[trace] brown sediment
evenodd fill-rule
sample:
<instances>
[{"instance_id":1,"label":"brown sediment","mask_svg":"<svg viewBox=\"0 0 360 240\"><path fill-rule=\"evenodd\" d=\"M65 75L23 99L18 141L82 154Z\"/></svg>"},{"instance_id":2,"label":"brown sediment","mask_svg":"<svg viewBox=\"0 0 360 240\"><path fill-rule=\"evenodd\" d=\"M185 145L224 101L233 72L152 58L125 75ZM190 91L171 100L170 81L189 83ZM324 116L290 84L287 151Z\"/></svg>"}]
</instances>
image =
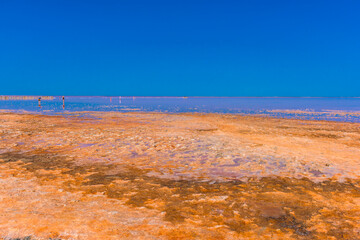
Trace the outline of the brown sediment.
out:
<instances>
[{"instance_id":1,"label":"brown sediment","mask_svg":"<svg viewBox=\"0 0 360 240\"><path fill-rule=\"evenodd\" d=\"M94 118L28 115L1 113L0 118L0 169L0 198L0 236L10 238L30 236L35 239L59 238L64 239L233 239L358 239L360 227L359 148L355 143L360 135L359 124L256 118L230 115L105 114L93 114ZM330 131L338 137L311 135Z\"/></svg>"}]
</instances>

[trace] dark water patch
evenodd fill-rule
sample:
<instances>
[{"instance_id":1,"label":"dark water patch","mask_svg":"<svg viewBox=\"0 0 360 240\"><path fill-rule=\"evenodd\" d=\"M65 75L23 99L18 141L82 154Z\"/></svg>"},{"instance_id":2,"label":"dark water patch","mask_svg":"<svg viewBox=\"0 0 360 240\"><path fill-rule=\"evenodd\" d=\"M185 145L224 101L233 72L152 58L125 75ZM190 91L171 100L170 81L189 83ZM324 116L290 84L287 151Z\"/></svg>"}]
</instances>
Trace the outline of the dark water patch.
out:
<instances>
[{"instance_id":1,"label":"dark water patch","mask_svg":"<svg viewBox=\"0 0 360 240\"><path fill-rule=\"evenodd\" d=\"M240 164L245 164L251 161L252 160L248 161L250 160L246 158L235 158L237 159L233 159L233 162L235 163L231 164L227 164L219 165L219 167L236 167L242 165Z\"/></svg>"},{"instance_id":2,"label":"dark water patch","mask_svg":"<svg viewBox=\"0 0 360 240\"><path fill-rule=\"evenodd\" d=\"M309 173L313 174L316 178L317 177L324 175L323 174L321 171L312 169L313 170L309 170Z\"/></svg>"},{"instance_id":3,"label":"dark water patch","mask_svg":"<svg viewBox=\"0 0 360 240\"><path fill-rule=\"evenodd\" d=\"M195 131L200 132L213 132L219 130L216 128L203 128L201 129L195 129Z\"/></svg>"},{"instance_id":4,"label":"dark water patch","mask_svg":"<svg viewBox=\"0 0 360 240\"><path fill-rule=\"evenodd\" d=\"M31 240L32 239L31 236L25 236L27 237L15 238L5 238L5 240Z\"/></svg>"},{"instance_id":5,"label":"dark water patch","mask_svg":"<svg viewBox=\"0 0 360 240\"><path fill-rule=\"evenodd\" d=\"M80 143L79 148L85 148L90 147L95 145L97 144L88 143L90 144L81 144Z\"/></svg>"},{"instance_id":6,"label":"dark water patch","mask_svg":"<svg viewBox=\"0 0 360 240\"><path fill-rule=\"evenodd\" d=\"M317 138L326 138L337 139L342 138L342 136L334 134L326 133L313 133L309 134L309 136Z\"/></svg>"},{"instance_id":7,"label":"dark water patch","mask_svg":"<svg viewBox=\"0 0 360 240\"><path fill-rule=\"evenodd\" d=\"M294 230L295 235L303 236L307 236L312 235L312 232L308 231L306 225L302 222L298 220L295 217L287 215L276 219L274 218L271 220L275 221L276 225L282 228Z\"/></svg>"},{"instance_id":8,"label":"dark water patch","mask_svg":"<svg viewBox=\"0 0 360 240\"><path fill-rule=\"evenodd\" d=\"M34 240L38 238L33 238L30 236L25 236L27 237L12 238L4 238L4 240ZM59 238L48 238L48 240L62 240Z\"/></svg>"}]
</instances>

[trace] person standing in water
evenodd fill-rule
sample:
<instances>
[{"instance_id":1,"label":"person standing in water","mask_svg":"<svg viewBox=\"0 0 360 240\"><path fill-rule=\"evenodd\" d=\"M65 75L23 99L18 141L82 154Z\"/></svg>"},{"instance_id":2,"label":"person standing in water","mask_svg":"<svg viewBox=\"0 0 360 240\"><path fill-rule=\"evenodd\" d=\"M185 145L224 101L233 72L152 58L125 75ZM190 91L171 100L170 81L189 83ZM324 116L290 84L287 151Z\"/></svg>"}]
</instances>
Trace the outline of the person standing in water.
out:
<instances>
[{"instance_id":1,"label":"person standing in water","mask_svg":"<svg viewBox=\"0 0 360 240\"><path fill-rule=\"evenodd\" d=\"M39 107L41 108L41 97L39 97L38 100Z\"/></svg>"},{"instance_id":2,"label":"person standing in water","mask_svg":"<svg viewBox=\"0 0 360 240\"><path fill-rule=\"evenodd\" d=\"M63 103L63 110L65 107L65 97L64 96L62 97Z\"/></svg>"}]
</instances>

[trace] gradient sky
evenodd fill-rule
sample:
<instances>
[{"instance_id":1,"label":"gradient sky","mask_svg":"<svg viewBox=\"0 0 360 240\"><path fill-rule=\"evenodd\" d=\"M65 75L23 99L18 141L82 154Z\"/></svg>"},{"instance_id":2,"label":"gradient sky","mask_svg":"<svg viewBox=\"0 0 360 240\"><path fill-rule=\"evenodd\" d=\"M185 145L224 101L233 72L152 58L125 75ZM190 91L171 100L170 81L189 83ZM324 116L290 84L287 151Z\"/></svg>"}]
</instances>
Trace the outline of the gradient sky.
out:
<instances>
[{"instance_id":1,"label":"gradient sky","mask_svg":"<svg viewBox=\"0 0 360 240\"><path fill-rule=\"evenodd\" d=\"M174 1L140 0L97 1L64 0L24 1L10 0L0 2L0 94L85 95L210 96L360 96L360 1L320 1L314 0L290 1L262 0L234 1L188 0Z\"/></svg>"}]
</instances>

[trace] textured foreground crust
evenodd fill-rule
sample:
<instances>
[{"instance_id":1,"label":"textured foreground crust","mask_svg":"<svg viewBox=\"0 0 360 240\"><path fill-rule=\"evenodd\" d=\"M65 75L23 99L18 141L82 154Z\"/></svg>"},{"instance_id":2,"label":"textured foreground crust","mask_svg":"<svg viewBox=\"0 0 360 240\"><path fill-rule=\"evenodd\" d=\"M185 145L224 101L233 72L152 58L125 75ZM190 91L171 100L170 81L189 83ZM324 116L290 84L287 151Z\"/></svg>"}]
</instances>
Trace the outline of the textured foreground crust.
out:
<instances>
[{"instance_id":1,"label":"textured foreground crust","mask_svg":"<svg viewBox=\"0 0 360 240\"><path fill-rule=\"evenodd\" d=\"M360 239L360 193L359 189L360 161L360 124L335 122L295 120L208 114L112 113L88 113L80 115L50 116L1 112L0 120L0 238L51 239L289 239Z\"/></svg>"}]
</instances>

